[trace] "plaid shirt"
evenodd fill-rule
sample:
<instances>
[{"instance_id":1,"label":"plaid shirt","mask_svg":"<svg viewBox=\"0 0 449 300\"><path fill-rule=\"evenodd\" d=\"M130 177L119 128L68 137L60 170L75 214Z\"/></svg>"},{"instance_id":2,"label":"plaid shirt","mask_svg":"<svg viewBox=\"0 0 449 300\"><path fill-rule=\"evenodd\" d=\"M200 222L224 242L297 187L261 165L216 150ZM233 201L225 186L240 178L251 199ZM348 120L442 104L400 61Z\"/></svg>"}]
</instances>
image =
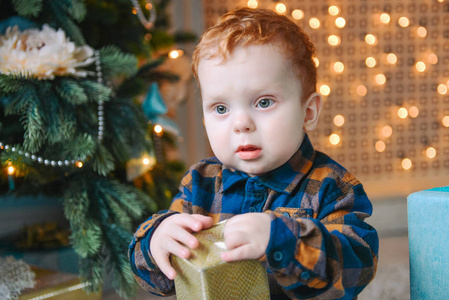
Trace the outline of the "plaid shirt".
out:
<instances>
[{"instance_id":1,"label":"plaid shirt","mask_svg":"<svg viewBox=\"0 0 449 300\"><path fill-rule=\"evenodd\" d=\"M264 212L271 216L271 234L265 256L261 259L266 263L269 275L272 298L282 298L281 291L293 299L354 299L374 277L376 269L379 242L376 230L363 221L372 214L372 206L359 181L336 162L326 155L313 149L307 134L298 152L284 165L262 176L250 177L244 173L226 168L215 158L204 160L192 166L182 181L178 195L173 200L170 209L154 215L138 227L129 249L129 255L133 272L140 285L151 293L166 295L174 293L174 283L164 276L154 263L149 250L149 244L152 233L161 221L168 216L180 212L209 215L217 222L230 218L234 215L253 212Z\"/></svg>"}]
</instances>

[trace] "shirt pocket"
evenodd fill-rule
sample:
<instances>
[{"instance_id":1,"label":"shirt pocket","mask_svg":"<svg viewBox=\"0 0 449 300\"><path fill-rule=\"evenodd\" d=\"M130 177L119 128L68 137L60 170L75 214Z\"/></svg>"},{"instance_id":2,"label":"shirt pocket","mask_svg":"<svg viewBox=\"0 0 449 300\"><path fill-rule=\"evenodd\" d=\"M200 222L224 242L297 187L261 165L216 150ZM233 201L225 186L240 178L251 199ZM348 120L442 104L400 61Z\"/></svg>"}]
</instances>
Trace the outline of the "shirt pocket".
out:
<instances>
[{"instance_id":1,"label":"shirt pocket","mask_svg":"<svg viewBox=\"0 0 449 300\"><path fill-rule=\"evenodd\" d=\"M313 216L313 209L309 208L297 208L281 207L277 207L273 212L280 213L285 216L293 218L312 218Z\"/></svg>"}]
</instances>

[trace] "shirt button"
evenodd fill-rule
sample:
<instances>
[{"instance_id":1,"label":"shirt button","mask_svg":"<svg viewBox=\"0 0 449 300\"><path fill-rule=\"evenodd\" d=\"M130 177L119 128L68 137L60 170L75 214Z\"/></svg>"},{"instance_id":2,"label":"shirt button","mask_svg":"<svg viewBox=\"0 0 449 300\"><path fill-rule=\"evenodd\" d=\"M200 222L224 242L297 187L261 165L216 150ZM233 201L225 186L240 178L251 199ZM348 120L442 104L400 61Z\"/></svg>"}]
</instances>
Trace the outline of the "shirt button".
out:
<instances>
[{"instance_id":1,"label":"shirt button","mask_svg":"<svg viewBox=\"0 0 449 300\"><path fill-rule=\"evenodd\" d=\"M273 256L274 260L278 262L282 260L283 259L283 255L282 252L278 251L274 252Z\"/></svg>"},{"instance_id":2,"label":"shirt button","mask_svg":"<svg viewBox=\"0 0 449 300\"><path fill-rule=\"evenodd\" d=\"M257 211L256 208L252 207L250 207L249 210L249 212L253 213Z\"/></svg>"},{"instance_id":3,"label":"shirt button","mask_svg":"<svg viewBox=\"0 0 449 300\"><path fill-rule=\"evenodd\" d=\"M305 281L309 280L311 276L309 272L307 271L305 271L300 274L300 278Z\"/></svg>"}]
</instances>

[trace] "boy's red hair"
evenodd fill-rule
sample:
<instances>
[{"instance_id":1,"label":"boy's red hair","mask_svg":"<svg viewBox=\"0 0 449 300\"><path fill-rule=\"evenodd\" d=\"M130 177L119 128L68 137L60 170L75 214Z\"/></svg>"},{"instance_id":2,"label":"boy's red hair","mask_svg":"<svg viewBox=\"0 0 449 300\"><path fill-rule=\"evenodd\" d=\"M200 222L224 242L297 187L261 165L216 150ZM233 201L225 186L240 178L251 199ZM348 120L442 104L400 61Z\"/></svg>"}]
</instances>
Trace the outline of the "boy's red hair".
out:
<instances>
[{"instance_id":1,"label":"boy's red hair","mask_svg":"<svg viewBox=\"0 0 449 300\"><path fill-rule=\"evenodd\" d=\"M286 17L266 9L259 9L241 8L223 15L216 24L208 29L203 35L193 54L192 71L199 84L198 73L198 66L201 59L209 59L218 57L225 61L237 46L243 46L271 44L279 49L291 63L292 69L301 81L303 90L302 101L305 101L309 95L316 91L317 72L315 63L312 58L315 52L315 48L308 36L300 27Z\"/></svg>"}]
</instances>

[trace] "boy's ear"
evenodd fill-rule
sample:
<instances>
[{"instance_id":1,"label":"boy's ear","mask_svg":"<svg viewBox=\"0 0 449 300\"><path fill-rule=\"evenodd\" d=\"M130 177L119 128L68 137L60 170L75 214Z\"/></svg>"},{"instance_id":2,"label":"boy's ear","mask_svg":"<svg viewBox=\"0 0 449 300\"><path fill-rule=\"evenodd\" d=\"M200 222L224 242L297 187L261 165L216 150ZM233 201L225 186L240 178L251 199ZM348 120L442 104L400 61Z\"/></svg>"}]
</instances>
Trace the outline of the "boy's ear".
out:
<instances>
[{"instance_id":1,"label":"boy's ear","mask_svg":"<svg viewBox=\"0 0 449 300\"><path fill-rule=\"evenodd\" d=\"M311 94L307 100L304 105L305 113L305 118L303 127L304 131L309 132L315 129L318 121L321 110L322 104L322 98L320 94L315 92L315 93Z\"/></svg>"}]
</instances>

